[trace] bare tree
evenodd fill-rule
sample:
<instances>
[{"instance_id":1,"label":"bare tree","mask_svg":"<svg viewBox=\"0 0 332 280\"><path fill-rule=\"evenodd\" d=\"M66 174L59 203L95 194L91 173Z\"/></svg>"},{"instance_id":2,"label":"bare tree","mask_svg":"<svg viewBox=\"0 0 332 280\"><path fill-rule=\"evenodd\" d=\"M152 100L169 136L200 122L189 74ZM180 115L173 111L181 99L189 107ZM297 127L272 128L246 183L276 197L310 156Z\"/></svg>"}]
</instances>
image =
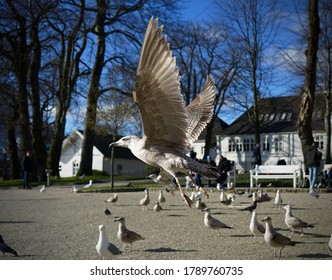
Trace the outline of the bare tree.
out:
<instances>
[{"instance_id":1,"label":"bare tree","mask_svg":"<svg viewBox=\"0 0 332 280\"><path fill-rule=\"evenodd\" d=\"M65 135L66 119L67 113L70 107L73 94L75 90L78 80L82 74L79 66L81 58L86 46L87 36L87 31L83 29L85 14L85 0L81 0L78 6L73 3L69 2L57 9L53 14L49 14L47 18L49 25L55 34L54 38L60 38L55 43L56 47L53 47L55 53L57 54L54 60L56 77L59 77L54 89L56 98L56 111L54 123L54 133L51 141L48 159L47 167L52 170L53 176L59 176L59 164L61 153L62 145Z\"/></svg>"},{"instance_id":2,"label":"bare tree","mask_svg":"<svg viewBox=\"0 0 332 280\"><path fill-rule=\"evenodd\" d=\"M326 144L325 163L331 163L331 151L332 131L331 127L332 111L332 87L331 89L332 81L332 15L332 3L326 0L322 0L319 8L320 20L320 25L319 46L318 53L317 76L317 85L324 97L325 103L325 107L324 124L326 135Z\"/></svg>"},{"instance_id":3,"label":"bare tree","mask_svg":"<svg viewBox=\"0 0 332 280\"><path fill-rule=\"evenodd\" d=\"M266 52L273 42L278 31L281 18L281 10L276 6L276 1L256 0L240 0L238 1L217 1L219 14L218 15L220 23L229 34L229 38L233 43L233 48L238 49L241 54L241 65L237 73L236 82L236 87L234 87L232 101L249 112L249 118L254 125L255 129L255 137L256 143L260 143L260 121L259 117L260 113L258 103L261 98L269 94L269 87L273 74L273 69L271 65L266 62ZM252 110L248 111L251 106Z\"/></svg>"},{"instance_id":4,"label":"bare tree","mask_svg":"<svg viewBox=\"0 0 332 280\"><path fill-rule=\"evenodd\" d=\"M317 63L317 57L319 37L319 25L318 4L318 0L309 0L308 11L308 48L306 52L307 59L305 75L305 79L304 90L302 94L302 98L300 111L299 116L297 123L297 128L298 132L301 142L304 158L306 158L306 146L311 145L314 141L312 132L312 128L311 124L314 105L315 99L316 79Z\"/></svg>"}]
</instances>

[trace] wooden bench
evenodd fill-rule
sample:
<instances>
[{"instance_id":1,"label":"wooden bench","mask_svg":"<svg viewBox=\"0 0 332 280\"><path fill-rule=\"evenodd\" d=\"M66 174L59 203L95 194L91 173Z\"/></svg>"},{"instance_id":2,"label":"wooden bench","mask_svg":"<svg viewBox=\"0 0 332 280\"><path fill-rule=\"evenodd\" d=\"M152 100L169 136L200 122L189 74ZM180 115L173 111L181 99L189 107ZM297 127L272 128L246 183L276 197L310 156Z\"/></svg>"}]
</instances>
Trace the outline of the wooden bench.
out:
<instances>
[{"instance_id":1,"label":"wooden bench","mask_svg":"<svg viewBox=\"0 0 332 280\"><path fill-rule=\"evenodd\" d=\"M252 188L254 184L254 179L257 187L257 183L259 179L293 179L293 188L296 188L297 184L299 187L301 183L301 177L302 173L300 165L256 165L255 169L251 170L250 171L250 187Z\"/></svg>"}]
</instances>

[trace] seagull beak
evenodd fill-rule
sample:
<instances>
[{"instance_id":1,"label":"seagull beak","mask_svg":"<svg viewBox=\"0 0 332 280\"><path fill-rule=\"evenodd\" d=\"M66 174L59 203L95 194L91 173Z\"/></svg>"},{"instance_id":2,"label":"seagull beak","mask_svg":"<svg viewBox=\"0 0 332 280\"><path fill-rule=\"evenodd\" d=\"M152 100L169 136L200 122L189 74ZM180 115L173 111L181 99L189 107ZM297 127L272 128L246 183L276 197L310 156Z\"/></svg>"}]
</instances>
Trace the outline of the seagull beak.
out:
<instances>
[{"instance_id":1,"label":"seagull beak","mask_svg":"<svg viewBox=\"0 0 332 280\"><path fill-rule=\"evenodd\" d=\"M112 142L114 143L109 144L109 148L113 147L111 146L116 146L116 142Z\"/></svg>"},{"instance_id":2,"label":"seagull beak","mask_svg":"<svg viewBox=\"0 0 332 280\"><path fill-rule=\"evenodd\" d=\"M204 190L200 187L199 189L203 194L207 196L207 198L209 198L209 194Z\"/></svg>"}]
</instances>

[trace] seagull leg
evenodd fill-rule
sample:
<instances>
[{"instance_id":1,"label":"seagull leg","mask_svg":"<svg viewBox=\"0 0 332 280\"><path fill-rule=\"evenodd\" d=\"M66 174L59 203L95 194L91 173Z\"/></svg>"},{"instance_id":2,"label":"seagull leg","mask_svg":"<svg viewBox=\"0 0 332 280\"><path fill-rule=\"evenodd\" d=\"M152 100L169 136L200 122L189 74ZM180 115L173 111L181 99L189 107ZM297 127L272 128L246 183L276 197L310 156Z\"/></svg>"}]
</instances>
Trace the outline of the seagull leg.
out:
<instances>
[{"instance_id":1,"label":"seagull leg","mask_svg":"<svg viewBox=\"0 0 332 280\"><path fill-rule=\"evenodd\" d=\"M192 202L190 198L186 195L183 192L181 186L177 177L176 176L172 176L175 178L176 183L179 188L181 195L186 205L190 208L191 208Z\"/></svg>"},{"instance_id":2,"label":"seagull leg","mask_svg":"<svg viewBox=\"0 0 332 280\"><path fill-rule=\"evenodd\" d=\"M189 172L188 171L188 176L189 176L192 182L196 188L196 190L200 190L203 194L207 196L208 199L209 197L209 196L207 192L200 187L198 189L198 186L197 186L195 181L191 173Z\"/></svg>"}]
</instances>

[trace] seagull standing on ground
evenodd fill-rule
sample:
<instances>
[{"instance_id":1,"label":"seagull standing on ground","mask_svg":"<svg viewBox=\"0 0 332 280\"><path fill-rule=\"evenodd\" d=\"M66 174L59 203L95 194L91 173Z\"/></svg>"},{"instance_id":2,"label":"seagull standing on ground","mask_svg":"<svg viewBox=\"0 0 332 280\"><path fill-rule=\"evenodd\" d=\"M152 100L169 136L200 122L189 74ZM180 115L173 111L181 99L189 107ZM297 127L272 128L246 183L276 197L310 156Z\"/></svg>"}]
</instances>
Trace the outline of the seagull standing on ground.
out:
<instances>
[{"instance_id":1,"label":"seagull standing on ground","mask_svg":"<svg viewBox=\"0 0 332 280\"><path fill-rule=\"evenodd\" d=\"M0 235L0 250L3 254L4 257L5 255L5 253L9 253L13 254L18 257L18 253L4 242L2 235Z\"/></svg>"},{"instance_id":2,"label":"seagull standing on ground","mask_svg":"<svg viewBox=\"0 0 332 280\"><path fill-rule=\"evenodd\" d=\"M273 227L272 223L272 219L268 216L261 221L266 223L266 228L264 236L264 239L267 244L273 247L274 247L274 256L277 257L276 252L277 248L280 248L279 255L279 260L281 257L281 252L285 246L293 246L296 244L295 243L291 241L291 239L281 234L277 233Z\"/></svg>"},{"instance_id":3,"label":"seagull standing on ground","mask_svg":"<svg viewBox=\"0 0 332 280\"><path fill-rule=\"evenodd\" d=\"M314 226L315 225L311 225L292 215L292 210L290 205L286 205L283 207L286 211L285 216L285 223L292 231L292 233L291 237L292 237L295 231L295 229L301 229L301 236L303 236L303 228L309 228L307 227L313 228Z\"/></svg>"},{"instance_id":4,"label":"seagull standing on ground","mask_svg":"<svg viewBox=\"0 0 332 280\"><path fill-rule=\"evenodd\" d=\"M162 190L159 190L158 202L161 203L165 203L166 201L166 200L163 194Z\"/></svg>"},{"instance_id":5,"label":"seagull standing on ground","mask_svg":"<svg viewBox=\"0 0 332 280\"><path fill-rule=\"evenodd\" d=\"M105 202L112 203L115 205L118 200L118 197L116 193L114 193L114 195L105 200Z\"/></svg>"},{"instance_id":6,"label":"seagull standing on ground","mask_svg":"<svg viewBox=\"0 0 332 280\"><path fill-rule=\"evenodd\" d=\"M243 211L248 211L250 212L254 211L257 207L257 203L258 203L257 201L253 201L253 203L246 207L238 210Z\"/></svg>"},{"instance_id":7,"label":"seagull standing on ground","mask_svg":"<svg viewBox=\"0 0 332 280\"><path fill-rule=\"evenodd\" d=\"M274 203L275 205L275 209L280 209L281 207L281 205L283 202L281 195L280 190L278 189L276 194Z\"/></svg>"},{"instance_id":8,"label":"seagull standing on ground","mask_svg":"<svg viewBox=\"0 0 332 280\"><path fill-rule=\"evenodd\" d=\"M123 241L124 247L124 249L128 248L129 251L131 251L133 242L139 241L140 240L144 240L144 238L139 234L133 231L127 229L125 225L125 218L121 217L119 217L115 219L114 222L119 222L119 226L117 234L117 236L122 243Z\"/></svg>"},{"instance_id":9,"label":"seagull standing on ground","mask_svg":"<svg viewBox=\"0 0 332 280\"><path fill-rule=\"evenodd\" d=\"M75 193L79 192L81 190L79 189L75 186L73 186L72 192Z\"/></svg>"},{"instance_id":10,"label":"seagull standing on ground","mask_svg":"<svg viewBox=\"0 0 332 280\"><path fill-rule=\"evenodd\" d=\"M136 136L126 136L109 145L129 148L136 157L149 165L161 168L173 177L187 206L191 208L191 201L183 192L176 173L180 172L190 175L194 184L191 172L198 173L207 178L215 179L219 175L210 165L200 163L187 155L190 146L199 136L211 119L213 115L215 85L211 77L207 77L205 85L200 93L188 106L184 106L183 97L180 92L180 78L175 59L166 40L166 36L162 37L163 26L158 27L158 20L152 17L149 22L142 46L136 77L136 88L133 94L134 101L138 106L141 115L144 134L142 139Z\"/></svg>"},{"instance_id":11,"label":"seagull standing on ground","mask_svg":"<svg viewBox=\"0 0 332 280\"><path fill-rule=\"evenodd\" d=\"M254 236L254 242L256 242L257 235L258 236L264 236L265 230L264 226L257 221L256 213L257 212L253 211L251 221L249 227L250 230Z\"/></svg>"},{"instance_id":12,"label":"seagull standing on ground","mask_svg":"<svg viewBox=\"0 0 332 280\"><path fill-rule=\"evenodd\" d=\"M40 190L40 194L41 193L45 192L46 188L45 185L43 185Z\"/></svg>"},{"instance_id":13,"label":"seagull standing on ground","mask_svg":"<svg viewBox=\"0 0 332 280\"><path fill-rule=\"evenodd\" d=\"M89 180L89 183L82 188L88 188L92 186L93 182L92 180Z\"/></svg>"},{"instance_id":14,"label":"seagull standing on ground","mask_svg":"<svg viewBox=\"0 0 332 280\"><path fill-rule=\"evenodd\" d=\"M149 193L148 189L145 189L144 192L145 192L145 196L144 198L140 200L139 205L142 206L142 210L144 211L147 210L147 206L150 202Z\"/></svg>"},{"instance_id":15,"label":"seagull standing on ground","mask_svg":"<svg viewBox=\"0 0 332 280\"><path fill-rule=\"evenodd\" d=\"M159 203L158 201L156 202L155 203L155 204L153 208L153 209L155 212L159 212L163 209L162 208Z\"/></svg>"},{"instance_id":16,"label":"seagull standing on ground","mask_svg":"<svg viewBox=\"0 0 332 280\"><path fill-rule=\"evenodd\" d=\"M208 228L215 230L218 230L219 235L220 237L221 235L219 230L222 229L222 228L233 229L232 227L228 226L217 219L211 216L211 212L209 208L204 208L206 209L200 210L205 212L204 219L204 225Z\"/></svg>"},{"instance_id":17,"label":"seagull standing on ground","mask_svg":"<svg viewBox=\"0 0 332 280\"><path fill-rule=\"evenodd\" d=\"M105 226L103 225L99 225L99 239L96 245L96 249L99 255L103 257L103 259L108 259L112 257L114 255L118 255L122 253L115 245L109 242L105 231Z\"/></svg>"}]
</instances>

